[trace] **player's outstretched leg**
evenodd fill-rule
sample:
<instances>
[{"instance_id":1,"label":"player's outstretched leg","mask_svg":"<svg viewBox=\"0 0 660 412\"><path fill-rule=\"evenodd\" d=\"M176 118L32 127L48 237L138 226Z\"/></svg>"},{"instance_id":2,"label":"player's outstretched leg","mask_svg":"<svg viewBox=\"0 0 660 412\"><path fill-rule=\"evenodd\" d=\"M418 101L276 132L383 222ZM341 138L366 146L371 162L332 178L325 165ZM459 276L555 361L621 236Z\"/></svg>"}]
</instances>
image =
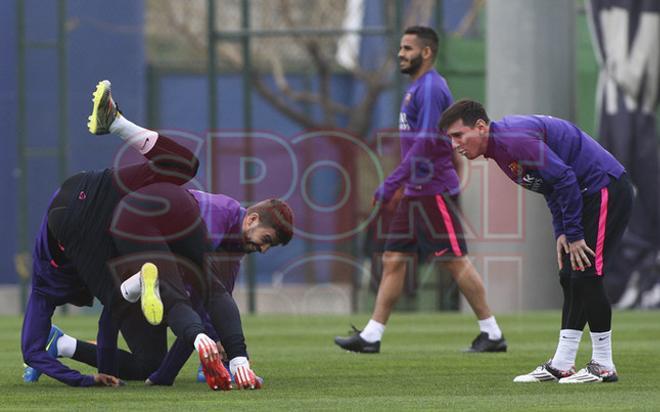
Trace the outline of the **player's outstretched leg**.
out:
<instances>
[{"instance_id":1,"label":"player's outstretched leg","mask_svg":"<svg viewBox=\"0 0 660 412\"><path fill-rule=\"evenodd\" d=\"M519 383L540 382L557 382L563 379L565 379L575 374L575 369L573 366L570 370L564 371L557 369L551 366L552 359L551 359L538 367L529 373L517 376L514 378L513 382Z\"/></svg>"},{"instance_id":2,"label":"player's outstretched leg","mask_svg":"<svg viewBox=\"0 0 660 412\"><path fill-rule=\"evenodd\" d=\"M92 113L88 118L88 128L91 133L97 135L101 135L110 133L110 126L114 121L121 114L115 101L113 100L111 92L111 83L107 80L103 80L98 83L94 92L93 93L93 109Z\"/></svg>"},{"instance_id":3,"label":"player's outstretched leg","mask_svg":"<svg viewBox=\"0 0 660 412\"><path fill-rule=\"evenodd\" d=\"M560 379L559 383L565 384L578 383L599 383L618 382L618 376L615 369L608 369L602 365L592 360L586 365L587 366L576 373L570 376Z\"/></svg>"},{"instance_id":4,"label":"player's outstretched leg","mask_svg":"<svg viewBox=\"0 0 660 412\"><path fill-rule=\"evenodd\" d=\"M141 299L140 297L142 311L147 321L153 325L157 325L161 323L163 318L163 304L161 299L159 290L158 269L153 263L147 262L142 267L140 273Z\"/></svg>"},{"instance_id":5,"label":"player's outstretched leg","mask_svg":"<svg viewBox=\"0 0 660 412\"><path fill-rule=\"evenodd\" d=\"M57 358L59 354L58 355L57 341L65 334L56 326L52 325L48 338L46 348L47 353L54 358ZM42 373L38 370L29 366L26 364L24 364L24 368L23 377L24 382L37 382Z\"/></svg>"}]
</instances>

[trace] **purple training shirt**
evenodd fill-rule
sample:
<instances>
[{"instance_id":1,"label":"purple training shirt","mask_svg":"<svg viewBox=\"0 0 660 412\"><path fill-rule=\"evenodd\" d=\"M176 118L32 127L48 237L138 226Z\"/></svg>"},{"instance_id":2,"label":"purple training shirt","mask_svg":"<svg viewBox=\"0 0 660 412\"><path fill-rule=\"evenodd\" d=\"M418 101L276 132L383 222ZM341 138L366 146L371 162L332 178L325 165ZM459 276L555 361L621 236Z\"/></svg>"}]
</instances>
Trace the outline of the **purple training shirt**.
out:
<instances>
[{"instance_id":1,"label":"purple training shirt","mask_svg":"<svg viewBox=\"0 0 660 412\"><path fill-rule=\"evenodd\" d=\"M618 178L625 172L624 167L606 150L587 134L570 122L549 116L533 115L513 115L490 123L490 133L485 158L492 158L510 179L527 189L543 194L552 213L555 238L564 234L570 243L584 238L582 223L582 196L595 194L610 183L610 177Z\"/></svg>"},{"instance_id":2,"label":"purple training shirt","mask_svg":"<svg viewBox=\"0 0 660 412\"><path fill-rule=\"evenodd\" d=\"M402 101L399 122L401 161L399 165L375 192L374 197L388 202L400 186L405 185L405 196L414 196L433 195L441 193L457 194L459 190L459 180L453 164L453 153L451 142L439 133L438 125L441 115L453 102L452 95L444 78L436 70L429 70L409 86Z\"/></svg>"}]
</instances>

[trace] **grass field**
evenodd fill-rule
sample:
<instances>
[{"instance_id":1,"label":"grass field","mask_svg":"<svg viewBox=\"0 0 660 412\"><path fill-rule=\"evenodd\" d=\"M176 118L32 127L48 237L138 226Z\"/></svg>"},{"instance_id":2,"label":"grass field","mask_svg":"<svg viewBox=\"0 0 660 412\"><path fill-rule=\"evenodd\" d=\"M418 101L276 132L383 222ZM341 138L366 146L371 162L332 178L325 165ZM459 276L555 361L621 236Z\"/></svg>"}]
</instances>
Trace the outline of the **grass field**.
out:
<instances>
[{"instance_id":1,"label":"grass field","mask_svg":"<svg viewBox=\"0 0 660 412\"><path fill-rule=\"evenodd\" d=\"M571 385L545 384L514 384L510 381L516 374L528 371L553 354L557 339L559 312L540 312L498 317L511 348L507 354L465 354L460 352L476 334L476 324L470 316L451 314L396 314L390 323L379 355L357 355L341 351L331 342L334 334L345 334L350 320L362 327L368 316L272 316L244 317L244 325L255 371L266 379L265 389L258 391L211 392L204 384L193 383L197 363L191 359L177 379L174 387L146 387L140 382L131 382L120 388L71 388L47 377L32 385L21 381L22 365L19 343L21 320L15 317L0 317L0 409L21 410L37 409L86 410L92 409L129 410L155 409L220 410L436 410L444 409L467 410L660 410L660 312L634 312L614 313L614 354L621 380L616 384ZM66 332L79 338L94 339L96 318L84 316L70 317L60 316L54 320ZM587 332L583 338L577 367L589 361L591 345ZM72 361L67 363L90 374L92 369Z\"/></svg>"}]
</instances>

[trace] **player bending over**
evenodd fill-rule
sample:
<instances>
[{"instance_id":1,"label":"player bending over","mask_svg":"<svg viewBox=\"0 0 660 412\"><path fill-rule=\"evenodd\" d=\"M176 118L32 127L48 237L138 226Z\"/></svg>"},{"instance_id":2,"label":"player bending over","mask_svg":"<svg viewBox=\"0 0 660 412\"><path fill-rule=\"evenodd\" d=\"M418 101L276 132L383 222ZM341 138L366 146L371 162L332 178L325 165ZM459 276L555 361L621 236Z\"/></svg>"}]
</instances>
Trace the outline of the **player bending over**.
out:
<instances>
[{"instance_id":1,"label":"player bending over","mask_svg":"<svg viewBox=\"0 0 660 412\"><path fill-rule=\"evenodd\" d=\"M568 121L542 115L508 116L498 121L490 121L484 107L476 101L460 100L446 110L440 121L440 127L451 139L456 150L468 159L474 159L480 156L494 160L503 172L516 183L527 189L543 194L551 211L556 241L556 250L560 282L564 295L562 318L558 345L554 356L531 372L514 378L514 382L554 382L565 383L614 382L619 379L612 359L611 326L611 306L603 286L603 279L608 262L621 238L630 217L633 194L633 188L623 167L614 157L583 131ZM584 327L588 323L591 332L592 360L577 373L573 367Z\"/></svg>"}]
</instances>

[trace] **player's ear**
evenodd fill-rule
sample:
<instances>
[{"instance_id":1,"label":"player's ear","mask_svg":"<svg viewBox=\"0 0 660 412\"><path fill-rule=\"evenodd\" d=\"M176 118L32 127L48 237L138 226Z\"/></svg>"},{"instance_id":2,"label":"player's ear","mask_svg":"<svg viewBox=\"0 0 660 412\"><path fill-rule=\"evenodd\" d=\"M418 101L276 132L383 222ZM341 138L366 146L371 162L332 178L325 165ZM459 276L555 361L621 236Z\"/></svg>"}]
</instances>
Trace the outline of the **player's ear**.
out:
<instances>
[{"instance_id":1,"label":"player's ear","mask_svg":"<svg viewBox=\"0 0 660 412\"><path fill-rule=\"evenodd\" d=\"M427 46L425 46L422 50L422 54L424 59L428 59L432 58L432 51L431 47Z\"/></svg>"},{"instance_id":2,"label":"player's ear","mask_svg":"<svg viewBox=\"0 0 660 412\"><path fill-rule=\"evenodd\" d=\"M253 212L249 214L248 213L247 220L248 225L252 226L253 225L258 225L260 221L260 217L258 213L254 212Z\"/></svg>"}]
</instances>

